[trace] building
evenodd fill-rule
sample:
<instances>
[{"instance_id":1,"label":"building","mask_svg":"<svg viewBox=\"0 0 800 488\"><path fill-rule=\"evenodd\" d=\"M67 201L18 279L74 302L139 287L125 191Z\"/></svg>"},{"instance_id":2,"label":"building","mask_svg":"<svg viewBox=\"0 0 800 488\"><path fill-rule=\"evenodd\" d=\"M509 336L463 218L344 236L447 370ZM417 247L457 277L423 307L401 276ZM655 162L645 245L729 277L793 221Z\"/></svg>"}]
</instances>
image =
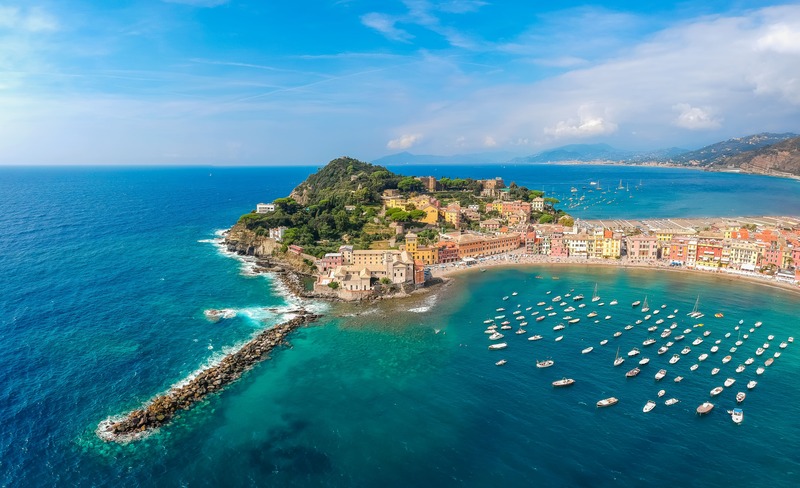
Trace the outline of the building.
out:
<instances>
[{"instance_id":1,"label":"building","mask_svg":"<svg viewBox=\"0 0 800 488\"><path fill-rule=\"evenodd\" d=\"M419 246L418 237L414 232L409 232L405 238L406 242L405 249L411 256L414 261L419 261L426 265L431 265L439 263L439 248L436 246Z\"/></svg>"},{"instance_id":2,"label":"building","mask_svg":"<svg viewBox=\"0 0 800 488\"><path fill-rule=\"evenodd\" d=\"M319 276L314 289L323 292L330 291L329 284L333 282L338 283L338 290L348 298L356 298L372 294L375 286L384 278L388 278L392 284L401 284L414 282L414 261L408 253L394 250L385 251L365 250L355 250L353 254L353 260L356 264L338 266Z\"/></svg>"},{"instance_id":3,"label":"building","mask_svg":"<svg viewBox=\"0 0 800 488\"><path fill-rule=\"evenodd\" d=\"M426 191L431 192L435 192L437 189L437 182L435 177L429 176L424 176L415 178L421 182Z\"/></svg>"},{"instance_id":4,"label":"building","mask_svg":"<svg viewBox=\"0 0 800 488\"><path fill-rule=\"evenodd\" d=\"M268 237L278 242L282 242L285 233L288 228L283 226L279 226L281 227L271 228L268 231Z\"/></svg>"},{"instance_id":5,"label":"building","mask_svg":"<svg viewBox=\"0 0 800 488\"><path fill-rule=\"evenodd\" d=\"M531 210L534 211L539 212L543 212L544 210L545 201L544 198L540 197L536 197L530 202L531 204Z\"/></svg>"},{"instance_id":6,"label":"building","mask_svg":"<svg viewBox=\"0 0 800 488\"><path fill-rule=\"evenodd\" d=\"M530 202L523 202L518 200L516 201L501 202L499 212L503 217L507 217L510 215L517 215L522 214L529 218L532 210L532 206Z\"/></svg>"},{"instance_id":7,"label":"building","mask_svg":"<svg viewBox=\"0 0 800 488\"><path fill-rule=\"evenodd\" d=\"M479 227L488 231L496 231L501 227L501 222L495 219L489 219L480 222Z\"/></svg>"},{"instance_id":8,"label":"building","mask_svg":"<svg viewBox=\"0 0 800 488\"><path fill-rule=\"evenodd\" d=\"M718 239L699 239L697 243L695 263L695 267L700 268L712 268L717 269L723 267L722 257L723 255L723 241Z\"/></svg>"},{"instance_id":9,"label":"building","mask_svg":"<svg viewBox=\"0 0 800 488\"><path fill-rule=\"evenodd\" d=\"M508 252L519 248L522 242L520 233L513 233L496 236L486 236L468 233L456 233L448 235L450 240L456 244L458 251L458 255L461 260L467 257L480 257L493 255Z\"/></svg>"},{"instance_id":10,"label":"building","mask_svg":"<svg viewBox=\"0 0 800 488\"><path fill-rule=\"evenodd\" d=\"M580 232L576 234L568 234L563 237L563 245L567 248L568 256L573 257L580 257L585 258L590 257L590 251L593 255L594 237L584 232ZM592 249L590 250L590 241L592 244Z\"/></svg>"},{"instance_id":11,"label":"building","mask_svg":"<svg viewBox=\"0 0 800 488\"><path fill-rule=\"evenodd\" d=\"M292 244L288 246L288 251L295 254L299 255L303 253L303 248L300 246Z\"/></svg>"},{"instance_id":12,"label":"building","mask_svg":"<svg viewBox=\"0 0 800 488\"><path fill-rule=\"evenodd\" d=\"M438 263L443 264L457 262L460 258L459 259L458 247L456 243L451 241L441 241L436 244L436 246L438 249Z\"/></svg>"},{"instance_id":13,"label":"building","mask_svg":"<svg viewBox=\"0 0 800 488\"><path fill-rule=\"evenodd\" d=\"M627 256L630 261L636 262L653 261L658 259L658 238L654 235L650 235L642 234L626 237Z\"/></svg>"},{"instance_id":14,"label":"building","mask_svg":"<svg viewBox=\"0 0 800 488\"><path fill-rule=\"evenodd\" d=\"M343 253L326 253L320 261L319 268L322 273L325 273L332 269L344 264Z\"/></svg>"},{"instance_id":15,"label":"building","mask_svg":"<svg viewBox=\"0 0 800 488\"><path fill-rule=\"evenodd\" d=\"M480 180L482 187L481 195L492 198L500 198L501 190L505 188L505 185L501 177L497 177L493 179Z\"/></svg>"},{"instance_id":16,"label":"building","mask_svg":"<svg viewBox=\"0 0 800 488\"><path fill-rule=\"evenodd\" d=\"M445 222L450 224L457 228L460 226L461 220L461 206L457 203L452 203L442 210L442 215L444 218Z\"/></svg>"},{"instance_id":17,"label":"building","mask_svg":"<svg viewBox=\"0 0 800 488\"><path fill-rule=\"evenodd\" d=\"M275 205L271 203L269 204L262 203L258 203L256 207L256 213L262 214L272 212L276 211L275 210Z\"/></svg>"},{"instance_id":18,"label":"building","mask_svg":"<svg viewBox=\"0 0 800 488\"><path fill-rule=\"evenodd\" d=\"M537 238L537 234L535 230L527 231L523 236L524 240L525 253L531 255L539 254L539 239Z\"/></svg>"},{"instance_id":19,"label":"building","mask_svg":"<svg viewBox=\"0 0 800 488\"><path fill-rule=\"evenodd\" d=\"M421 208L418 208L426 213L426 216L419 221L421 222L432 225L437 223L439 219L439 208L430 204L428 204Z\"/></svg>"}]
</instances>

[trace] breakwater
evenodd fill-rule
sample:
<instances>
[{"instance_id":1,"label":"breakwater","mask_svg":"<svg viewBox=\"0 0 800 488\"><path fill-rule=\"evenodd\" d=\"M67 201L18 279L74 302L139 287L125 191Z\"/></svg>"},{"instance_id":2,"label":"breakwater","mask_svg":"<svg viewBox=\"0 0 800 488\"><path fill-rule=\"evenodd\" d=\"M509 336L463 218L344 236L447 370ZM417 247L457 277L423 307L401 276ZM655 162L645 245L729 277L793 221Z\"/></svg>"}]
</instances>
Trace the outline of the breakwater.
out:
<instances>
[{"instance_id":1,"label":"breakwater","mask_svg":"<svg viewBox=\"0 0 800 488\"><path fill-rule=\"evenodd\" d=\"M100 423L97 430L98 436L107 441L126 442L140 438L149 432L167 423L182 410L187 410L207 396L222 389L239 378L247 370L265 358L275 347L286 343L285 338L295 329L303 325L317 320L320 316L299 309L297 317L261 332L239 349L223 358L219 363L203 370L183 385L172 388L167 392L152 399L146 406L132 411L122 418L109 419Z\"/></svg>"}]
</instances>

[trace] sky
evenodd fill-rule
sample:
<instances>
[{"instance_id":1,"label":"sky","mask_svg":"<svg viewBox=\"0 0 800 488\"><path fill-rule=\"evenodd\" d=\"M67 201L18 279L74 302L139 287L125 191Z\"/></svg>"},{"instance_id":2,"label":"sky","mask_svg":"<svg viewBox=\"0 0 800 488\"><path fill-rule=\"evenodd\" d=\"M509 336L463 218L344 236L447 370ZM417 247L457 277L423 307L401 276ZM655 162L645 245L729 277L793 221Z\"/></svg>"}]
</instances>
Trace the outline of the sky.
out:
<instances>
[{"instance_id":1,"label":"sky","mask_svg":"<svg viewBox=\"0 0 800 488\"><path fill-rule=\"evenodd\" d=\"M296 0L291 2L262 0L0 0L0 164L181 165L318 165L345 154L367 161L398 152L445 155L491 152L528 155L565 144L604 142L621 149L697 148L710 143L761 132L800 132L800 4L751 0L559 2L497 0Z\"/></svg>"}]
</instances>

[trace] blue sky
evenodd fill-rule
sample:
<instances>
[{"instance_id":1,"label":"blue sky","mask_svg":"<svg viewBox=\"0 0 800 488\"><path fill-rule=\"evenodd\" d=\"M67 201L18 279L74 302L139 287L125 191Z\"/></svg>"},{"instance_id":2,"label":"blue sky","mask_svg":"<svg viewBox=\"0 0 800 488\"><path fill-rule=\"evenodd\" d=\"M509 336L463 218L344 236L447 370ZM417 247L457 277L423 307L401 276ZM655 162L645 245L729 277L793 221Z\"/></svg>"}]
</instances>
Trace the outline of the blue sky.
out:
<instances>
[{"instance_id":1,"label":"blue sky","mask_svg":"<svg viewBox=\"0 0 800 488\"><path fill-rule=\"evenodd\" d=\"M800 132L800 5L765 1L668 2L664 1L569 2L452 0L359 1L177 0L56 1L0 0L0 164L213 164L226 165L321 164L342 154L368 160L403 150L419 154L451 154L501 151L523 156L564 144L605 142L624 149L688 148L761 131Z\"/></svg>"}]
</instances>

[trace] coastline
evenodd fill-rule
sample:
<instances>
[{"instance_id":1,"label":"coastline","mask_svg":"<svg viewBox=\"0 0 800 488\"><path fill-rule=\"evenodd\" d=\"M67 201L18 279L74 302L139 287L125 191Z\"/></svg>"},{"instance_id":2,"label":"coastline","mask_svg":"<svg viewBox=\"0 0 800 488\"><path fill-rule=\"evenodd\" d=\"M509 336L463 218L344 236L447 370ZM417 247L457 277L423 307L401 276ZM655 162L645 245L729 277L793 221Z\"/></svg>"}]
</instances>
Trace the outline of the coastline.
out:
<instances>
[{"instance_id":1,"label":"coastline","mask_svg":"<svg viewBox=\"0 0 800 488\"><path fill-rule=\"evenodd\" d=\"M721 278L733 281L743 281L795 293L800 295L800 286L764 277L724 272L718 272L679 267L671 267L665 262L629 262L625 260L606 260L602 261L584 258L551 258L547 256L533 256L516 253L506 253L508 254L493 256L500 259L488 259L470 267L460 266L449 266L443 269L439 268L432 269L432 276L441 278L446 281L455 280L458 275L480 272L481 269L498 268L531 268L547 266L596 267L607 267L631 269L640 269L656 271L663 271Z\"/></svg>"}]
</instances>

